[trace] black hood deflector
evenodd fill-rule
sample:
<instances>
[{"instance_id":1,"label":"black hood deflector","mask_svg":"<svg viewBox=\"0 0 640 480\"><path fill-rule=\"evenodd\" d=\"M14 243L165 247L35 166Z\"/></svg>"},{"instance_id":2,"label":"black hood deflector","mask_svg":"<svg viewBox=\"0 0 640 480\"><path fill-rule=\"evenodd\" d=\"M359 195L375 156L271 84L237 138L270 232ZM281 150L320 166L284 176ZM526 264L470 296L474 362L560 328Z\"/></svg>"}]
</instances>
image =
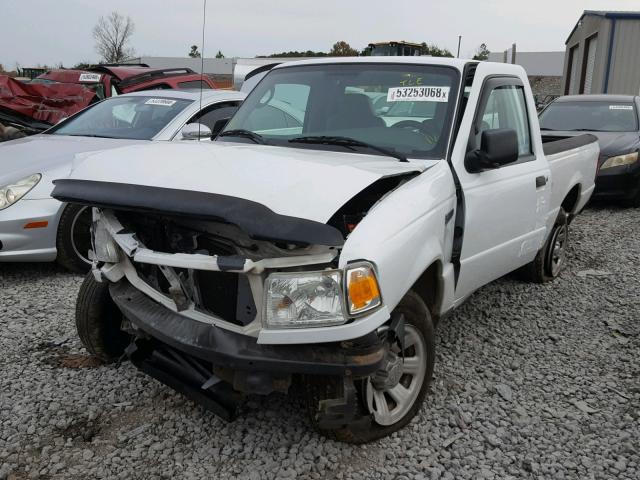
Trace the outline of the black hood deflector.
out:
<instances>
[{"instance_id":1,"label":"black hood deflector","mask_svg":"<svg viewBox=\"0 0 640 480\"><path fill-rule=\"evenodd\" d=\"M342 246L345 242L341 232L332 226L311 220L278 214L262 204L241 198L218 194L140 185L84 180L60 179L54 181L55 186L51 197L64 202L120 210L167 215L235 224L253 239L304 245Z\"/></svg>"}]
</instances>

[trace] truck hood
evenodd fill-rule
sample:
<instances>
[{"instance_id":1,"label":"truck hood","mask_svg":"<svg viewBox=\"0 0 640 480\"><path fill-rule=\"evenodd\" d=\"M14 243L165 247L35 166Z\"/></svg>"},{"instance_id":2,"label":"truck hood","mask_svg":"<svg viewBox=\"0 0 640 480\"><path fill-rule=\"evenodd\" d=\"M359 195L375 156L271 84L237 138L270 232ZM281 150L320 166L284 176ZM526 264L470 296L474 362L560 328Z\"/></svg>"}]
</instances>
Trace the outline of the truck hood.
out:
<instances>
[{"instance_id":1,"label":"truck hood","mask_svg":"<svg viewBox=\"0 0 640 480\"><path fill-rule=\"evenodd\" d=\"M212 144L206 143L136 145L86 156L73 170L70 179L163 189L171 189L172 195L177 191L185 191L185 196L198 192L217 195L221 198L237 198L261 205L278 215L301 218L325 224L336 211L354 196L381 178L422 172L434 164L434 160L421 160L404 163L392 158L384 156L259 145L250 145L221 142ZM145 205L147 209L166 210L162 193L160 189L153 205ZM234 219L227 218L232 224ZM140 189L149 192L148 188Z\"/></svg>"},{"instance_id":2,"label":"truck hood","mask_svg":"<svg viewBox=\"0 0 640 480\"><path fill-rule=\"evenodd\" d=\"M92 152L119 147L136 143L140 143L142 141L58 135L40 134L6 142L0 143L0 186L38 172L44 176L37 189L46 184L48 189L44 197L49 197L52 187L51 180L61 177L48 178L54 171L57 176L62 171L69 172L77 155Z\"/></svg>"}]
</instances>

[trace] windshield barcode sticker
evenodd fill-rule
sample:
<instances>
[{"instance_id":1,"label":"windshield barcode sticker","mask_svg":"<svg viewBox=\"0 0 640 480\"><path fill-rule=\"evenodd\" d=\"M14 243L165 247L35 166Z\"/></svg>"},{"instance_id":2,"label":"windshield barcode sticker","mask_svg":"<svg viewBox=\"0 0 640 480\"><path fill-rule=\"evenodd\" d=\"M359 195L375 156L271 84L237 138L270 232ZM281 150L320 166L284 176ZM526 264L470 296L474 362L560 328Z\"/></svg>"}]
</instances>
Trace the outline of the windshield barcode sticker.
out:
<instances>
[{"instance_id":1,"label":"windshield barcode sticker","mask_svg":"<svg viewBox=\"0 0 640 480\"><path fill-rule=\"evenodd\" d=\"M629 105L610 105L609 108L611 110L633 110L633 106Z\"/></svg>"},{"instance_id":2,"label":"windshield barcode sticker","mask_svg":"<svg viewBox=\"0 0 640 480\"><path fill-rule=\"evenodd\" d=\"M388 89L387 102L408 101L420 101L443 102L448 102L450 87L412 86L414 87L393 87Z\"/></svg>"},{"instance_id":3,"label":"windshield barcode sticker","mask_svg":"<svg viewBox=\"0 0 640 480\"><path fill-rule=\"evenodd\" d=\"M100 82L101 76L101 74L93 73L82 73L81 75L80 73L79 81L82 82Z\"/></svg>"},{"instance_id":4,"label":"windshield barcode sticker","mask_svg":"<svg viewBox=\"0 0 640 480\"><path fill-rule=\"evenodd\" d=\"M146 101L145 104L150 105L166 106L169 107L173 106L176 102L176 100L163 99L157 98L153 98Z\"/></svg>"}]
</instances>

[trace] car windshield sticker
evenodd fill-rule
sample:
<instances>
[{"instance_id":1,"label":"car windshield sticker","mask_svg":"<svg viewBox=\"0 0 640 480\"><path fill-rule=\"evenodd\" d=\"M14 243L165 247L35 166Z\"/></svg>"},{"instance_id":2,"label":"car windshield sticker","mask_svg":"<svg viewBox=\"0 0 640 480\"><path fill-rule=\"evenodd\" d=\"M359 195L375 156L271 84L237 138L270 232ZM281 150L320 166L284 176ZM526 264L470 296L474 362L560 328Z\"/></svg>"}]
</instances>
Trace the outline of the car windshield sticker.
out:
<instances>
[{"instance_id":1,"label":"car windshield sticker","mask_svg":"<svg viewBox=\"0 0 640 480\"><path fill-rule=\"evenodd\" d=\"M611 110L633 110L633 106L631 105L610 105L609 108Z\"/></svg>"},{"instance_id":2,"label":"car windshield sticker","mask_svg":"<svg viewBox=\"0 0 640 480\"><path fill-rule=\"evenodd\" d=\"M150 105L166 106L169 107L173 106L176 102L176 100L172 100L159 98L153 98L146 101L145 104Z\"/></svg>"},{"instance_id":3,"label":"car windshield sticker","mask_svg":"<svg viewBox=\"0 0 640 480\"><path fill-rule=\"evenodd\" d=\"M82 82L100 82L102 74L92 73L82 73L81 75L80 73L79 81Z\"/></svg>"},{"instance_id":4,"label":"car windshield sticker","mask_svg":"<svg viewBox=\"0 0 640 480\"><path fill-rule=\"evenodd\" d=\"M387 98L387 102L410 101L448 102L450 87L418 86L412 86L410 87L392 87L388 89Z\"/></svg>"}]
</instances>

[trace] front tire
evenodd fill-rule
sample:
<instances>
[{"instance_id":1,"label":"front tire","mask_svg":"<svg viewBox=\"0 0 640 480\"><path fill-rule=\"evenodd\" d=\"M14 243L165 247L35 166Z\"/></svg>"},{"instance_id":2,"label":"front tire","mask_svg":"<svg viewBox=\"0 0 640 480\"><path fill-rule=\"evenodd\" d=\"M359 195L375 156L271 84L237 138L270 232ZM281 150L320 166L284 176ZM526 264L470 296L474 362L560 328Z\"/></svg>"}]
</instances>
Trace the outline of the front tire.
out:
<instances>
[{"instance_id":1,"label":"front tire","mask_svg":"<svg viewBox=\"0 0 640 480\"><path fill-rule=\"evenodd\" d=\"M636 208L640 207L640 190L638 190L638 191L635 195L625 202L627 206L634 208Z\"/></svg>"},{"instance_id":2,"label":"front tire","mask_svg":"<svg viewBox=\"0 0 640 480\"><path fill-rule=\"evenodd\" d=\"M58 227L56 240L57 256L56 260L60 265L69 270L76 273L85 273L91 268L91 261L88 257L88 253L91 248L91 236L90 229L92 221L92 208L86 206L70 204L66 206L62 213Z\"/></svg>"},{"instance_id":3,"label":"front tire","mask_svg":"<svg viewBox=\"0 0 640 480\"><path fill-rule=\"evenodd\" d=\"M76 326L78 334L83 345L89 353L106 362L111 362L121 357L130 340L130 336L121 329L123 316L111 298L109 291L109 284L105 282L100 283L95 280L91 271L86 276L80 288L76 305Z\"/></svg>"},{"instance_id":4,"label":"front tire","mask_svg":"<svg viewBox=\"0 0 640 480\"><path fill-rule=\"evenodd\" d=\"M535 283L545 283L553 280L559 276L566 266L567 260L566 258L569 239L569 221L568 216L562 207L561 208L554 224L550 235L547 241L543 247L537 254L533 261L521 268L520 272L522 279Z\"/></svg>"},{"instance_id":5,"label":"front tire","mask_svg":"<svg viewBox=\"0 0 640 480\"><path fill-rule=\"evenodd\" d=\"M370 442L386 436L405 427L418 412L423 403L432 377L435 360L435 335L431 314L422 299L414 291L409 291L396 308L395 312L405 315L405 339L404 362L401 361L400 349L395 343L387 345L390 351L387 357L391 362L385 362L389 370L382 370L356 383L359 396L358 412L354 421L339 428L329 430L321 428L318 424L318 409L322 402L340 393L342 379L329 377L311 377L306 380L306 400L310 421L314 428L324 435L342 442L358 444ZM386 338L388 327L382 327L379 331L380 335Z\"/></svg>"}]
</instances>

